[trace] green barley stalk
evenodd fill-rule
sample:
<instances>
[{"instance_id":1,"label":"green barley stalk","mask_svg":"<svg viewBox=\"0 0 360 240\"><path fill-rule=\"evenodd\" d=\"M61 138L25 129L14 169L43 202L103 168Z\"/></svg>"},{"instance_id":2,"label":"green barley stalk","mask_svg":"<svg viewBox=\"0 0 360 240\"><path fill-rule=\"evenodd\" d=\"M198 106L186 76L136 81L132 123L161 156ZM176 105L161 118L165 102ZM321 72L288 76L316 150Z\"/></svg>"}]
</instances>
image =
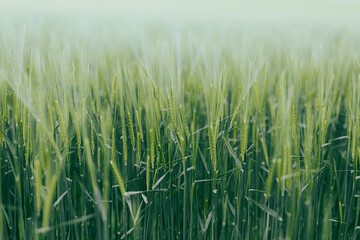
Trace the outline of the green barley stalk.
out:
<instances>
[{"instance_id":1,"label":"green barley stalk","mask_svg":"<svg viewBox=\"0 0 360 240\"><path fill-rule=\"evenodd\" d=\"M347 147L348 145L347 149L347 153L350 154L350 148L352 144L351 145L352 136L351 131L351 127L349 123L347 134Z\"/></svg>"},{"instance_id":2,"label":"green barley stalk","mask_svg":"<svg viewBox=\"0 0 360 240\"><path fill-rule=\"evenodd\" d=\"M42 228L46 228L48 226L49 222L52 204L52 200L55 194L57 179L58 181L58 177L55 173L55 175L53 175L50 181L47 185L47 193L46 200L43 207L43 215Z\"/></svg>"},{"instance_id":3,"label":"green barley stalk","mask_svg":"<svg viewBox=\"0 0 360 240\"><path fill-rule=\"evenodd\" d=\"M56 112L57 110L58 119L60 127L60 135L63 143L66 144L67 140L67 133L65 124L61 111L60 105L57 99L55 102Z\"/></svg>"},{"instance_id":4,"label":"green barley stalk","mask_svg":"<svg viewBox=\"0 0 360 240\"><path fill-rule=\"evenodd\" d=\"M76 134L77 146L79 161L82 161L80 160L81 158L81 152L80 154L81 146L81 139L79 123L78 116L76 112L74 115L74 122Z\"/></svg>"},{"instance_id":5,"label":"green barley stalk","mask_svg":"<svg viewBox=\"0 0 360 240\"><path fill-rule=\"evenodd\" d=\"M150 140L150 153L151 163L152 169L154 168L155 156L155 138L153 129L152 128L149 130Z\"/></svg>"},{"instance_id":6,"label":"green barley stalk","mask_svg":"<svg viewBox=\"0 0 360 240\"><path fill-rule=\"evenodd\" d=\"M140 168L141 152L141 136L139 132L137 134L137 162L138 168Z\"/></svg>"},{"instance_id":7,"label":"green barley stalk","mask_svg":"<svg viewBox=\"0 0 360 240\"><path fill-rule=\"evenodd\" d=\"M263 138L260 138L261 143L262 145L265 158L266 163L269 167L269 160L267 148L265 141Z\"/></svg>"},{"instance_id":8,"label":"green barley stalk","mask_svg":"<svg viewBox=\"0 0 360 240\"><path fill-rule=\"evenodd\" d=\"M270 197L271 191L273 180L275 169L275 168L277 164L275 161L272 161L270 165L269 173L267 178L266 181L266 186L265 191L266 189L266 194L265 194L267 198Z\"/></svg>"},{"instance_id":9,"label":"green barley stalk","mask_svg":"<svg viewBox=\"0 0 360 240\"><path fill-rule=\"evenodd\" d=\"M142 142L143 140L143 132L142 128L141 115L141 109L140 107L139 112L137 109L135 115L138 127L138 130L140 134Z\"/></svg>"},{"instance_id":10,"label":"green barley stalk","mask_svg":"<svg viewBox=\"0 0 360 240\"><path fill-rule=\"evenodd\" d=\"M285 179L283 179L286 173L287 162L285 158L285 156L281 157L283 158L279 158L278 165L278 172L279 184L281 188L281 196L284 196L285 190ZM284 148L285 150L285 147Z\"/></svg>"},{"instance_id":11,"label":"green barley stalk","mask_svg":"<svg viewBox=\"0 0 360 240\"><path fill-rule=\"evenodd\" d=\"M219 93L219 119L222 120L223 118L224 113L223 110L224 106L223 105L223 100L221 90ZM220 90L220 85L219 88Z\"/></svg>"},{"instance_id":12,"label":"green barley stalk","mask_svg":"<svg viewBox=\"0 0 360 240\"><path fill-rule=\"evenodd\" d=\"M185 153L186 149L186 145L184 137L180 136L180 145L182 158L183 166L184 181L184 185L183 204L183 238L186 239L186 201L187 186L186 171Z\"/></svg>"},{"instance_id":13,"label":"green barley stalk","mask_svg":"<svg viewBox=\"0 0 360 240\"><path fill-rule=\"evenodd\" d=\"M40 215L41 207L41 197L42 179L42 171L39 159L36 159L34 165L35 186L35 191L36 207L38 217Z\"/></svg>"},{"instance_id":14,"label":"green barley stalk","mask_svg":"<svg viewBox=\"0 0 360 240\"><path fill-rule=\"evenodd\" d=\"M257 142L259 133L258 135L257 132L257 126L255 125L257 125L254 121L252 124L252 134L251 132L252 138L252 144L255 145L255 153L259 152L256 150L258 150L257 147L258 143Z\"/></svg>"},{"instance_id":15,"label":"green barley stalk","mask_svg":"<svg viewBox=\"0 0 360 240\"><path fill-rule=\"evenodd\" d=\"M123 157L124 165L127 166L128 155L127 152L127 141L126 124L125 113L123 108L121 108L121 121L122 131L123 149Z\"/></svg>"},{"instance_id":16,"label":"green barley stalk","mask_svg":"<svg viewBox=\"0 0 360 240\"><path fill-rule=\"evenodd\" d=\"M19 122L18 131L18 133L17 140L19 144L21 143L22 139L23 127L23 123L21 119ZM5 130L2 131L5 133Z\"/></svg>"},{"instance_id":17,"label":"green barley stalk","mask_svg":"<svg viewBox=\"0 0 360 240\"><path fill-rule=\"evenodd\" d=\"M127 166L127 161L128 157L127 152L127 144L126 129L124 124L123 129L123 158L125 166Z\"/></svg>"},{"instance_id":18,"label":"green barley stalk","mask_svg":"<svg viewBox=\"0 0 360 240\"><path fill-rule=\"evenodd\" d=\"M112 132L112 160L116 162L116 143L115 134L115 130L113 127Z\"/></svg>"},{"instance_id":19,"label":"green barley stalk","mask_svg":"<svg viewBox=\"0 0 360 240\"><path fill-rule=\"evenodd\" d=\"M296 124L297 126L296 119L296 109L294 103L291 107L291 118L290 116L291 121L292 137L294 140L296 136Z\"/></svg>"},{"instance_id":20,"label":"green barley stalk","mask_svg":"<svg viewBox=\"0 0 360 240\"><path fill-rule=\"evenodd\" d=\"M119 186L122 197L125 197L126 190L125 189L125 185L122 177L120 171L119 171L117 166L116 166L115 162L111 161L110 160L110 165L111 167L116 181Z\"/></svg>"},{"instance_id":21,"label":"green barley stalk","mask_svg":"<svg viewBox=\"0 0 360 240\"><path fill-rule=\"evenodd\" d=\"M208 211L208 199L205 199L204 202L204 220L206 220Z\"/></svg>"},{"instance_id":22,"label":"green barley stalk","mask_svg":"<svg viewBox=\"0 0 360 240\"><path fill-rule=\"evenodd\" d=\"M24 106L23 113L23 141L26 145L27 140L28 130L27 125L28 127L28 111L26 106Z\"/></svg>"},{"instance_id":23,"label":"green barley stalk","mask_svg":"<svg viewBox=\"0 0 360 240\"><path fill-rule=\"evenodd\" d=\"M191 142L192 149L191 162L193 168L196 169L196 165L198 150L200 137L200 133L196 133L192 135Z\"/></svg>"},{"instance_id":24,"label":"green barley stalk","mask_svg":"<svg viewBox=\"0 0 360 240\"><path fill-rule=\"evenodd\" d=\"M93 189L95 192L95 188L96 190L97 188L95 173L95 168L92 159L90 145L88 137L87 139L86 137L84 141L84 145L86 156L86 160L88 171L90 175L90 178Z\"/></svg>"},{"instance_id":25,"label":"green barley stalk","mask_svg":"<svg viewBox=\"0 0 360 240\"><path fill-rule=\"evenodd\" d=\"M8 101L8 92L6 92L5 95L5 103L4 105L5 107L3 112L5 121L8 122L9 122L8 116L9 118Z\"/></svg>"},{"instance_id":26,"label":"green barley stalk","mask_svg":"<svg viewBox=\"0 0 360 240\"><path fill-rule=\"evenodd\" d=\"M2 116L2 131L3 133L1 141L3 145L5 142L6 126L6 120L5 113L3 113ZM19 139L20 141L20 138Z\"/></svg>"},{"instance_id":27,"label":"green barley stalk","mask_svg":"<svg viewBox=\"0 0 360 240\"><path fill-rule=\"evenodd\" d=\"M115 100L116 87L117 79L116 75L115 77L114 75L113 80L111 93L110 97L111 95L110 100L110 102L113 107Z\"/></svg>"},{"instance_id":28,"label":"green barley stalk","mask_svg":"<svg viewBox=\"0 0 360 240\"><path fill-rule=\"evenodd\" d=\"M257 106L258 107L258 111L260 112L262 108L262 103L260 95L259 87L258 82L257 80L254 81L255 93L257 94L255 94Z\"/></svg>"},{"instance_id":29,"label":"green barley stalk","mask_svg":"<svg viewBox=\"0 0 360 240\"><path fill-rule=\"evenodd\" d=\"M219 131L220 121L220 117L216 120L215 124L214 133L215 141L217 138L217 136Z\"/></svg>"},{"instance_id":30,"label":"green barley stalk","mask_svg":"<svg viewBox=\"0 0 360 240\"><path fill-rule=\"evenodd\" d=\"M247 146L248 127L248 124L245 118L243 121L242 135L241 148L241 156L243 162L246 154Z\"/></svg>"},{"instance_id":31,"label":"green barley stalk","mask_svg":"<svg viewBox=\"0 0 360 240\"><path fill-rule=\"evenodd\" d=\"M343 220L342 207L342 205L340 201L339 202L339 209L340 221L342 224Z\"/></svg>"},{"instance_id":32,"label":"green barley stalk","mask_svg":"<svg viewBox=\"0 0 360 240\"><path fill-rule=\"evenodd\" d=\"M101 170L101 150L99 146L97 152L97 157L98 171L99 173Z\"/></svg>"},{"instance_id":33,"label":"green barley stalk","mask_svg":"<svg viewBox=\"0 0 360 240\"><path fill-rule=\"evenodd\" d=\"M193 117L191 125L191 131L193 135L195 131L196 116L196 112L197 112L195 108L193 111Z\"/></svg>"},{"instance_id":34,"label":"green barley stalk","mask_svg":"<svg viewBox=\"0 0 360 240\"><path fill-rule=\"evenodd\" d=\"M105 145L107 143L108 139L106 127L106 123L103 117L101 115L100 117L100 125L102 138L103 140L103 144Z\"/></svg>"},{"instance_id":35,"label":"green barley stalk","mask_svg":"<svg viewBox=\"0 0 360 240\"><path fill-rule=\"evenodd\" d=\"M194 195L195 189L195 183L192 183L191 193L190 202L190 207L192 210L193 206Z\"/></svg>"},{"instance_id":36,"label":"green barley stalk","mask_svg":"<svg viewBox=\"0 0 360 240\"><path fill-rule=\"evenodd\" d=\"M155 101L155 108L156 116L158 120L161 120L160 103L160 100L158 94L158 90L154 84L153 82L153 89Z\"/></svg>"},{"instance_id":37,"label":"green barley stalk","mask_svg":"<svg viewBox=\"0 0 360 240\"><path fill-rule=\"evenodd\" d=\"M182 105L180 105L180 111L181 117L185 131L187 138L190 139L190 133L187 122L185 116L184 111Z\"/></svg>"},{"instance_id":38,"label":"green barley stalk","mask_svg":"<svg viewBox=\"0 0 360 240\"><path fill-rule=\"evenodd\" d=\"M351 144L352 146L351 155L353 159L356 159L356 149L357 145L358 131L357 133L358 129L355 127L353 128L352 139L352 144Z\"/></svg>"},{"instance_id":39,"label":"green barley stalk","mask_svg":"<svg viewBox=\"0 0 360 240\"><path fill-rule=\"evenodd\" d=\"M325 107L322 107L322 121L321 128L322 126L321 131L321 144L322 146L325 142L326 135L327 125L327 121L325 117L326 117L326 111Z\"/></svg>"},{"instance_id":40,"label":"green barley stalk","mask_svg":"<svg viewBox=\"0 0 360 240\"><path fill-rule=\"evenodd\" d=\"M50 129L50 130L53 134L54 128L54 113L53 106L50 104L48 104L48 114Z\"/></svg>"},{"instance_id":41,"label":"green barley stalk","mask_svg":"<svg viewBox=\"0 0 360 240\"><path fill-rule=\"evenodd\" d=\"M15 102L16 100L15 104L14 115L14 119L16 123L16 126L18 126L19 118L18 113L19 115L20 104L20 100L18 96L15 96ZM1 117L1 113L0 115Z\"/></svg>"},{"instance_id":42,"label":"green barley stalk","mask_svg":"<svg viewBox=\"0 0 360 240\"><path fill-rule=\"evenodd\" d=\"M135 143L135 138L133 128L131 115L129 111L127 113L128 121L128 125L130 137L131 143L134 150L136 148Z\"/></svg>"},{"instance_id":43,"label":"green barley stalk","mask_svg":"<svg viewBox=\"0 0 360 240\"><path fill-rule=\"evenodd\" d=\"M237 135L238 129L237 128L238 124L236 120L234 124L233 139L233 147L234 147L237 141Z\"/></svg>"},{"instance_id":44,"label":"green barley stalk","mask_svg":"<svg viewBox=\"0 0 360 240\"><path fill-rule=\"evenodd\" d=\"M236 215L239 216L240 210L240 206L239 193L235 196L236 204Z\"/></svg>"},{"instance_id":45,"label":"green barley stalk","mask_svg":"<svg viewBox=\"0 0 360 240\"><path fill-rule=\"evenodd\" d=\"M353 159L354 161L354 167L353 182L353 187L355 187L356 183L358 164L358 159ZM360 147L358 147L358 157L356 158L359 158L360 154Z\"/></svg>"},{"instance_id":46,"label":"green barley stalk","mask_svg":"<svg viewBox=\"0 0 360 240\"><path fill-rule=\"evenodd\" d=\"M173 121L174 126L175 128L176 120L176 110L175 95L173 87L171 89L171 109Z\"/></svg>"},{"instance_id":47,"label":"green barley stalk","mask_svg":"<svg viewBox=\"0 0 360 240\"><path fill-rule=\"evenodd\" d=\"M159 144L158 143L157 148L159 152L159 155L161 163L165 172L166 169L166 164L164 154L162 148L163 147Z\"/></svg>"},{"instance_id":48,"label":"green barley stalk","mask_svg":"<svg viewBox=\"0 0 360 240\"><path fill-rule=\"evenodd\" d=\"M213 165L214 171L215 173L217 169L216 149L216 140L214 135L214 131L212 125L210 125L209 130L209 137L210 153Z\"/></svg>"},{"instance_id":49,"label":"green barley stalk","mask_svg":"<svg viewBox=\"0 0 360 240\"><path fill-rule=\"evenodd\" d=\"M233 124L235 121L235 119L237 115L244 100L245 99L241 99L240 103L237 105L236 109L233 114L233 116L230 122L229 129L231 129L233 125Z\"/></svg>"},{"instance_id":50,"label":"green barley stalk","mask_svg":"<svg viewBox=\"0 0 360 240\"><path fill-rule=\"evenodd\" d=\"M94 135L93 131L94 133L93 127L93 123L91 119L90 121L90 145L92 154L94 154L95 148L95 144Z\"/></svg>"},{"instance_id":51,"label":"green barley stalk","mask_svg":"<svg viewBox=\"0 0 360 240\"><path fill-rule=\"evenodd\" d=\"M0 110L0 119L1 117L0 121L0 125L1 123L0 128L0 147L2 147L3 143L3 138L2 133L6 131L3 130L3 123L2 119L3 117L1 109Z\"/></svg>"},{"instance_id":52,"label":"green barley stalk","mask_svg":"<svg viewBox=\"0 0 360 240\"><path fill-rule=\"evenodd\" d=\"M149 155L147 155L147 159L146 174L146 189L149 190L150 188L149 189L150 185L150 164L151 164Z\"/></svg>"},{"instance_id":53,"label":"green barley stalk","mask_svg":"<svg viewBox=\"0 0 360 240\"><path fill-rule=\"evenodd\" d=\"M30 128L29 124L30 126L29 119L27 122L27 126L24 126L24 130L26 127L26 131L25 134L27 135L25 145L25 156L26 166L28 166L29 162L30 146Z\"/></svg>"},{"instance_id":54,"label":"green barley stalk","mask_svg":"<svg viewBox=\"0 0 360 240\"><path fill-rule=\"evenodd\" d=\"M173 167L173 161L172 156L173 148L172 150L173 146L173 143L171 139L168 141L168 156L169 168L172 169Z\"/></svg>"},{"instance_id":55,"label":"green barley stalk","mask_svg":"<svg viewBox=\"0 0 360 240\"><path fill-rule=\"evenodd\" d=\"M186 148L186 143L184 137L180 136L180 145L182 160L184 168L185 168L185 158L186 154L185 156Z\"/></svg>"},{"instance_id":56,"label":"green barley stalk","mask_svg":"<svg viewBox=\"0 0 360 240\"><path fill-rule=\"evenodd\" d=\"M291 153L291 147L289 142L285 144L284 155L284 160L286 164L284 169L283 176L290 175L292 174L292 170ZM290 179L284 179L284 181L285 185L291 193L292 185L294 183L290 182Z\"/></svg>"},{"instance_id":57,"label":"green barley stalk","mask_svg":"<svg viewBox=\"0 0 360 240\"><path fill-rule=\"evenodd\" d=\"M176 124L175 125L174 115L173 117L174 113L173 111L175 110L172 108L172 105L171 100L169 95L168 97L168 114L170 119L171 125L172 123L172 128L175 128Z\"/></svg>"}]
</instances>

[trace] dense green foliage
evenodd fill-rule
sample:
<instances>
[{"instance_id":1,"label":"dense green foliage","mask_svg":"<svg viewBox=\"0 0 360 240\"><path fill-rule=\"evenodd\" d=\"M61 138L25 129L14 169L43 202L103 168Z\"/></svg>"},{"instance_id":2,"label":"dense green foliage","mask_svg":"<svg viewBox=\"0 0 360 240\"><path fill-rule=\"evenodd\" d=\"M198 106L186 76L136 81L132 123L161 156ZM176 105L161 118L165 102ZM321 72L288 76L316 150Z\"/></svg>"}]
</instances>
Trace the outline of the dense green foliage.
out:
<instances>
[{"instance_id":1,"label":"dense green foliage","mask_svg":"<svg viewBox=\"0 0 360 240\"><path fill-rule=\"evenodd\" d=\"M13 30L1 28L0 52L0 239L239 239L359 239L359 219L360 189L358 181L360 118L360 67L358 62L359 36L334 27L331 32L318 29L278 28L230 29L146 30L133 31L117 26L71 26L48 24Z\"/></svg>"}]
</instances>

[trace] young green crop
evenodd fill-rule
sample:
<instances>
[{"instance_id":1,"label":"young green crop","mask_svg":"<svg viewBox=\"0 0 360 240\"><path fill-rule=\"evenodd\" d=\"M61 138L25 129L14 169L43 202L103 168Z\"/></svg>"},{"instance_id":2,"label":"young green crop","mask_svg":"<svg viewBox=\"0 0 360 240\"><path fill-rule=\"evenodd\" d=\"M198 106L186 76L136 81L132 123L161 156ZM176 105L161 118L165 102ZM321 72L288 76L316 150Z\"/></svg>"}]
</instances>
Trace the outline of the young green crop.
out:
<instances>
[{"instance_id":1,"label":"young green crop","mask_svg":"<svg viewBox=\"0 0 360 240\"><path fill-rule=\"evenodd\" d=\"M276 239L359 239L360 204L359 167L360 96L359 37L354 26L349 31L333 26L316 25L312 28L297 28L293 26L259 26L252 28L237 28L226 25L209 30L205 27L177 29L162 27L132 31L114 24L65 25L44 20L44 24L30 23L25 29L15 34L13 24L0 23L0 68L0 239Z\"/></svg>"}]
</instances>

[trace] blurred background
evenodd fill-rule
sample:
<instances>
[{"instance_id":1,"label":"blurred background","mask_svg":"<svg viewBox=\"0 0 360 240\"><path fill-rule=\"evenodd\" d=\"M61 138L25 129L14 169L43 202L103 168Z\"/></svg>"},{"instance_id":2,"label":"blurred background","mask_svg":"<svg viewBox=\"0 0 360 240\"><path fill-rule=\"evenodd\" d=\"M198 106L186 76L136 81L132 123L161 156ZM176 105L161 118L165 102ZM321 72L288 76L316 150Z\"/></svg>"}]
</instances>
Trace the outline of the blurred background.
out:
<instances>
[{"instance_id":1,"label":"blurred background","mask_svg":"<svg viewBox=\"0 0 360 240\"><path fill-rule=\"evenodd\" d=\"M2 21L11 17L18 19L43 17L44 16L55 18L61 17L72 18L87 18L95 21L99 18L108 18L126 21L147 23L150 21L165 24L183 24L197 22L216 24L227 23L235 24L240 23L275 23L294 22L300 24L321 23L325 22L335 24L353 24L360 19L360 1L243 1L135 1L54 1L36 0L24 1L1 1L0 10Z\"/></svg>"}]
</instances>

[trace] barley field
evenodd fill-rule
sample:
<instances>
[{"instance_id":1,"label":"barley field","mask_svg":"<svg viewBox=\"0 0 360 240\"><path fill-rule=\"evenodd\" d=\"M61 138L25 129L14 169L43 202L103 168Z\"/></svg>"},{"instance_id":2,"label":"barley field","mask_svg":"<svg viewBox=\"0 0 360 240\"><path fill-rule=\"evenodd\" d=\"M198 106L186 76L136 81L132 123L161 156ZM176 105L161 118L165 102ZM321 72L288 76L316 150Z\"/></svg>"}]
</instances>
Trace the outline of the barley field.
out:
<instances>
[{"instance_id":1,"label":"barley field","mask_svg":"<svg viewBox=\"0 0 360 240\"><path fill-rule=\"evenodd\" d=\"M360 18L356 16L357 3L348 2L344 5L334 2L324 11L321 2L312 4L310 14L305 5L279 4L275 12L251 4L238 7L233 3L226 6L212 2L203 9L203 5L196 5L190 10L180 4L172 6L172 13L160 8L162 4L147 4L140 12L135 4L127 3L128 11L109 5L105 10L90 2L87 8L75 3L75 10L68 5L52 7L44 2L41 10L25 2L20 11L14 3L1 10L0 23L0 239L360 239L360 187L359 183L360 139Z\"/></svg>"}]
</instances>

